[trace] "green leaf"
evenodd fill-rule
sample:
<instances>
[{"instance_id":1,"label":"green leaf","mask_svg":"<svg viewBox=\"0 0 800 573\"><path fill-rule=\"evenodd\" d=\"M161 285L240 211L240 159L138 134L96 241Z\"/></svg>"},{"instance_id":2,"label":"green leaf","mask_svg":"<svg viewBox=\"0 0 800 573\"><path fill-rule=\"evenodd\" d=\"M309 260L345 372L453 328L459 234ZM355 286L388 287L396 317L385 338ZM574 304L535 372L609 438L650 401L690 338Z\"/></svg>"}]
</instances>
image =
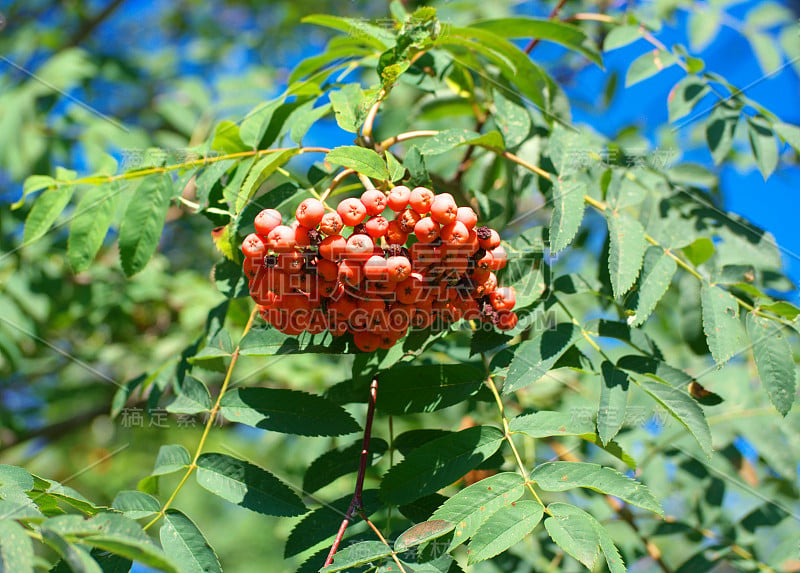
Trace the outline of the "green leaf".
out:
<instances>
[{"instance_id":1,"label":"green leaf","mask_svg":"<svg viewBox=\"0 0 800 573\"><path fill-rule=\"evenodd\" d=\"M663 516L663 511L660 504L646 486L635 480L626 476L611 468L589 463L561 461L541 463L531 472L530 477L542 490L559 492L579 487L614 496L632 504Z\"/></svg>"},{"instance_id":2,"label":"green leaf","mask_svg":"<svg viewBox=\"0 0 800 573\"><path fill-rule=\"evenodd\" d=\"M313 493L334 481L338 478L348 474L357 472L359 468L360 456L363 447L362 440L358 439L349 446L330 450L316 458L306 469L303 480L303 490L308 493ZM388 444L382 439L373 437L370 441L368 467L374 465L388 449Z\"/></svg>"},{"instance_id":3,"label":"green leaf","mask_svg":"<svg viewBox=\"0 0 800 573\"><path fill-rule=\"evenodd\" d=\"M267 356L300 353L338 353L343 352L342 337L336 339L329 333L314 335L304 333L298 336L292 336L286 335L273 328L257 328L251 330L240 343L240 354L251 356Z\"/></svg>"},{"instance_id":4,"label":"green leaf","mask_svg":"<svg viewBox=\"0 0 800 573\"><path fill-rule=\"evenodd\" d=\"M51 187L55 187L57 181L52 177L44 175L30 175L25 180L23 184L23 193L21 198L10 206L12 210L17 209L23 205L28 195Z\"/></svg>"},{"instance_id":5,"label":"green leaf","mask_svg":"<svg viewBox=\"0 0 800 573\"><path fill-rule=\"evenodd\" d=\"M677 83L671 91L668 97L669 122L674 122L688 115L703 98L710 92L710 88L705 78L701 78L693 75L688 75Z\"/></svg>"},{"instance_id":6,"label":"green leaf","mask_svg":"<svg viewBox=\"0 0 800 573\"><path fill-rule=\"evenodd\" d=\"M476 364L458 364L415 366L397 365L381 373L380 378L380 387L381 397L377 404L378 409L389 414L403 414L434 411L460 403L480 390L486 375Z\"/></svg>"},{"instance_id":7,"label":"green leaf","mask_svg":"<svg viewBox=\"0 0 800 573\"><path fill-rule=\"evenodd\" d=\"M326 160L330 163L354 169L358 173L384 181L390 179L390 175L385 162L374 150L358 146L341 146L333 149L326 155Z\"/></svg>"},{"instance_id":8,"label":"green leaf","mask_svg":"<svg viewBox=\"0 0 800 573\"><path fill-rule=\"evenodd\" d=\"M615 50L628 45L642 38L642 35L639 26L631 25L625 25L612 28L605 38L602 49L606 52Z\"/></svg>"},{"instance_id":9,"label":"green leaf","mask_svg":"<svg viewBox=\"0 0 800 573\"><path fill-rule=\"evenodd\" d=\"M416 524L406 530L398 536L394 543L394 551L397 553L402 553L410 548L445 535L454 529L455 524L446 520L429 520L424 522Z\"/></svg>"},{"instance_id":10,"label":"green leaf","mask_svg":"<svg viewBox=\"0 0 800 573\"><path fill-rule=\"evenodd\" d=\"M430 138L426 138L419 148L420 153L425 156L431 156L445 153L461 145L464 145L469 140L477 138L480 134L474 131L466 129L450 129L442 131Z\"/></svg>"},{"instance_id":11,"label":"green leaf","mask_svg":"<svg viewBox=\"0 0 800 573\"><path fill-rule=\"evenodd\" d=\"M632 62L627 72L625 86L629 87L653 76L657 74L664 69L673 65L678 62L677 58L672 54L663 50L655 49L642 55Z\"/></svg>"},{"instance_id":12,"label":"green leaf","mask_svg":"<svg viewBox=\"0 0 800 573\"><path fill-rule=\"evenodd\" d=\"M227 120L223 120L216 126L210 149L218 151L224 154L229 154L247 151L249 148L240 137L240 127L232 121Z\"/></svg>"},{"instance_id":13,"label":"green leaf","mask_svg":"<svg viewBox=\"0 0 800 573\"><path fill-rule=\"evenodd\" d=\"M711 353L718 366L723 365L732 357L744 350L744 340L737 301L730 293L717 286L703 285L701 292L701 300L703 327Z\"/></svg>"},{"instance_id":14,"label":"green leaf","mask_svg":"<svg viewBox=\"0 0 800 573\"><path fill-rule=\"evenodd\" d=\"M587 568L592 569L597 559L598 550L603 552L607 564L611 573L625 573L627 570L617 549L606 529L590 514L574 506L562 503L553 503L548 506L548 511L552 518L545 520L545 525L553 540L568 553L584 564Z\"/></svg>"},{"instance_id":15,"label":"green leaf","mask_svg":"<svg viewBox=\"0 0 800 573\"><path fill-rule=\"evenodd\" d=\"M334 536L343 519L350 505L352 498L352 494L348 494L340 498L315 509L304 516L293 528L286 541L284 552L284 557L290 557L303 552L321 542ZM378 490L374 489L363 490L362 497L362 509L365 515L369 516L384 507L378 496Z\"/></svg>"},{"instance_id":16,"label":"green leaf","mask_svg":"<svg viewBox=\"0 0 800 573\"><path fill-rule=\"evenodd\" d=\"M162 445L159 450L156 459L155 465L151 475L162 475L172 473L180 470L188 466L191 462L191 458L189 453L186 448L180 445Z\"/></svg>"},{"instance_id":17,"label":"green leaf","mask_svg":"<svg viewBox=\"0 0 800 573\"><path fill-rule=\"evenodd\" d=\"M767 392L771 402L784 417L788 414L794 401L796 390L797 369L794 362L792 349L780 324L772 320L767 319L750 312L746 318L747 331L752 347L754 359L759 377Z\"/></svg>"},{"instance_id":18,"label":"green leaf","mask_svg":"<svg viewBox=\"0 0 800 573\"><path fill-rule=\"evenodd\" d=\"M751 148L757 164L765 181L778 165L778 151L777 144L774 133L769 123L763 117L747 118L749 137Z\"/></svg>"},{"instance_id":19,"label":"green leaf","mask_svg":"<svg viewBox=\"0 0 800 573\"><path fill-rule=\"evenodd\" d=\"M517 346L503 386L503 394L508 394L536 382L548 373L555 363L580 336L580 331L573 323L560 323L553 329L548 329L539 333L530 340L523 342Z\"/></svg>"},{"instance_id":20,"label":"green leaf","mask_svg":"<svg viewBox=\"0 0 800 573\"><path fill-rule=\"evenodd\" d=\"M0 487L5 486L11 486L17 488L22 491L29 491L34 489L34 479L32 475L23 468L11 465L0 464Z\"/></svg>"},{"instance_id":21,"label":"green leaf","mask_svg":"<svg viewBox=\"0 0 800 573\"><path fill-rule=\"evenodd\" d=\"M494 118L500 129L505 143L505 147L512 148L517 146L526 140L530 132L532 122L529 111L521 104L511 99L504 97L500 91L496 91L494 95L494 101L495 113Z\"/></svg>"},{"instance_id":22,"label":"green leaf","mask_svg":"<svg viewBox=\"0 0 800 573\"><path fill-rule=\"evenodd\" d=\"M283 516L295 516L304 514L307 510L298 496L288 487L271 473L248 462L218 453L202 454L198 460L197 480L200 485L211 492L233 503L250 510L268 515Z\"/></svg>"},{"instance_id":23,"label":"green leaf","mask_svg":"<svg viewBox=\"0 0 800 573\"><path fill-rule=\"evenodd\" d=\"M767 311L771 312L788 319L792 322L800 313L800 309L796 306L785 301L779 301L774 303L761 305L760 308Z\"/></svg>"},{"instance_id":24,"label":"green leaf","mask_svg":"<svg viewBox=\"0 0 800 573\"><path fill-rule=\"evenodd\" d=\"M715 249L713 241L707 237L700 237L682 249L683 252L693 265L698 266L709 260L713 256Z\"/></svg>"},{"instance_id":25,"label":"green leaf","mask_svg":"<svg viewBox=\"0 0 800 573\"><path fill-rule=\"evenodd\" d=\"M256 193L264 181L265 181L280 167L299 152L299 148L295 148L264 156L255 163L247 175L240 189L236 190L235 207L235 212L238 213L246 206Z\"/></svg>"},{"instance_id":26,"label":"green leaf","mask_svg":"<svg viewBox=\"0 0 800 573\"><path fill-rule=\"evenodd\" d=\"M740 116L740 111L723 103L720 103L715 106L706 123L706 139L712 155L715 164L718 165L726 158L731 149L734 139L734 135Z\"/></svg>"},{"instance_id":27,"label":"green leaf","mask_svg":"<svg viewBox=\"0 0 800 573\"><path fill-rule=\"evenodd\" d=\"M409 502L435 492L459 479L472 469L474 469L500 448L503 440L503 433L495 427L487 426L475 426L431 441L414 450L402 461L391 468L384 476L381 486L381 496L386 502L398 505Z\"/></svg>"},{"instance_id":28,"label":"green leaf","mask_svg":"<svg viewBox=\"0 0 800 573\"><path fill-rule=\"evenodd\" d=\"M792 147L794 148L797 153L800 153L800 127L782 122L773 123L773 128L778 135Z\"/></svg>"},{"instance_id":29,"label":"green leaf","mask_svg":"<svg viewBox=\"0 0 800 573\"><path fill-rule=\"evenodd\" d=\"M344 548L337 552L331 564L320 570L320 573L333 573L337 571L351 571L357 567L368 563L375 562L383 558L390 556L392 552L391 548L379 541L362 541L364 542L355 543Z\"/></svg>"},{"instance_id":30,"label":"green leaf","mask_svg":"<svg viewBox=\"0 0 800 573\"><path fill-rule=\"evenodd\" d=\"M159 532L161 543L167 555L180 564L182 573L222 573L218 557L197 526L185 515L176 509L169 509L164 516L164 523Z\"/></svg>"},{"instance_id":31,"label":"green leaf","mask_svg":"<svg viewBox=\"0 0 800 573\"><path fill-rule=\"evenodd\" d=\"M510 431L524 433L534 438L542 438L558 436L576 436L583 440L594 444L622 461L632 469L636 468L636 461L620 447L617 443L612 440L605 445L595 432L594 424L588 415L578 415L574 412L570 414L550 411L540 411L532 414L522 415L513 418L509 423Z\"/></svg>"},{"instance_id":32,"label":"green leaf","mask_svg":"<svg viewBox=\"0 0 800 573\"><path fill-rule=\"evenodd\" d=\"M668 289L674 275L677 270L677 264L673 258L669 257L661 247L652 246L645 252L641 277L639 282L638 297L635 313L628 321L631 326L639 326L645 322Z\"/></svg>"},{"instance_id":33,"label":"green leaf","mask_svg":"<svg viewBox=\"0 0 800 573\"><path fill-rule=\"evenodd\" d=\"M406 169L395 157L391 152L385 150L385 155L390 176L390 180L394 182L400 180L404 177L406 173Z\"/></svg>"},{"instance_id":34,"label":"green leaf","mask_svg":"<svg viewBox=\"0 0 800 573\"><path fill-rule=\"evenodd\" d=\"M175 414L195 414L203 412L210 411L212 404L210 393L205 384L201 381L191 376L186 376L181 385L181 390L174 401L166 407L166 411Z\"/></svg>"},{"instance_id":35,"label":"green leaf","mask_svg":"<svg viewBox=\"0 0 800 573\"><path fill-rule=\"evenodd\" d=\"M147 176L137 188L126 209L120 228L119 245L122 267L127 276L131 276L142 270L155 252L159 242L165 222L167 212L173 192L171 181L167 174Z\"/></svg>"},{"instance_id":36,"label":"green leaf","mask_svg":"<svg viewBox=\"0 0 800 573\"><path fill-rule=\"evenodd\" d=\"M197 203L203 208L208 207L209 202L209 198L214 187L221 178L237 161L234 159L218 161L207 166L197 175L195 180Z\"/></svg>"},{"instance_id":37,"label":"green leaf","mask_svg":"<svg viewBox=\"0 0 800 573\"><path fill-rule=\"evenodd\" d=\"M368 98L362 89L359 84L347 84L339 90L330 92L329 96L335 115L336 121L340 128L348 132L357 133L364 122L369 108L374 102L374 98Z\"/></svg>"},{"instance_id":38,"label":"green leaf","mask_svg":"<svg viewBox=\"0 0 800 573\"><path fill-rule=\"evenodd\" d=\"M23 235L23 242L27 244L36 241L45 235L70 201L75 189L74 185L66 185L53 190L47 190L38 196L26 218Z\"/></svg>"},{"instance_id":39,"label":"green leaf","mask_svg":"<svg viewBox=\"0 0 800 573\"><path fill-rule=\"evenodd\" d=\"M242 120L239 130L239 137L246 146L250 149L257 149L269 126L275 112L284 102L284 97L279 98L261 104L249 112L246 117Z\"/></svg>"},{"instance_id":40,"label":"green leaf","mask_svg":"<svg viewBox=\"0 0 800 573\"><path fill-rule=\"evenodd\" d=\"M605 360L601 366L602 381L598 411L597 423L598 435L603 444L607 444L619 431L624 423L627 406L629 383L627 374L609 362Z\"/></svg>"},{"instance_id":41,"label":"green leaf","mask_svg":"<svg viewBox=\"0 0 800 573\"><path fill-rule=\"evenodd\" d=\"M553 209L550 221L550 248L552 255L560 252L570 244L579 230L585 212L584 197L587 190L585 182L581 180L565 179L560 177L553 182Z\"/></svg>"},{"instance_id":42,"label":"green leaf","mask_svg":"<svg viewBox=\"0 0 800 573\"><path fill-rule=\"evenodd\" d=\"M113 508L122 512L127 517L134 519L138 519L151 516L158 512L161 507L158 499L148 494L139 491L127 490L123 490L116 495L112 503Z\"/></svg>"},{"instance_id":43,"label":"green leaf","mask_svg":"<svg viewBox=\"0 0 800 573\"><path fill-rule=\"evenodd\" d=\"M70 233L67 245L67 253L69 261L75 272L80 272L88 268L102 245L116 212L120 193L124 188L120 183L110 182L90 189L77 204L74 217L70 226Z\"/></svg>"},{"instance_id":44,"label":"green leaf","mask_svg":"<svg viewBox=\"0 0 800 573\"><path fill-rule=\"evenodd\" d=\"M783 57L772 34L750 31L746 31L745 34L753 50L763 72L768 75L773 74L779 70L783 61Z\"/></svg>"},{"instance_id":45,"label":"green leaf","mask_svg":"<svg viewBox=\"0 0 800 573\"><path fill-rule=\"evenodd\" d=\"M248 280L242 271L241 265L227 258L224 258L214 266L212 273L215 285L220 292L228 298L241 298L249 296L249 289Z\"/></svg>"},{"instance_id":46,"label":"green leaf","mask_svg":"<svg viewBox=\"0 0 800 573\"><path fill-rule=\"evenodd\" d=\"M448 552L472 537L486 519L501 508L516 501L524 494L524 478L517 473L503 472L479 481L462 490L446 501L431 515L431 519L445 520L455 524L456 531L450 545Z\"/></svg>"},{"instance_id":47,"label":"green leaf","mask_svg":"<svg viewBox=\"0 0 800 573\"><path fill-rule=\"evenodd\" d=\"M574 436L594 432L594 426L591 421L582 417L561 412L547 411L540 411L535 413L517 416L509 421L509 429L513 432L522 432L534 438L543 438L555 436Z\"/></svg>"},{"instance_id":48,"label":"green leaf","mask_svg":"<svg viewBox=\"0 0 800 573\"><path fill-rule=\"evenodd\" d=\"M600 549L600 539L592 518L580 509L564 503L553 503L548 506L548 513L550 517L545 520L544 525L553 541L568 554L580 562L589 569L593 570L596 563Z\"/></svg>"},{"instance_id":49,"label":"green leaf","mask_svg":"<svg viewBox=\"0 0 800 573\"><path fill-rule=\"evenodd\" d=\"M472 24L473 27L490 31L504 38L534 38L554 42L580 53L599 66L603 66L602 56L584 31L578 26L554 20L523 17L511 17L480 21Z\"/></svg>"},{"instance_id":50,"label":"green leaf","mask_svg":"<svg viewBox=\"0 0 800 573\"><path fill-rule=\"evenodd\" d=\"M7 573L33 573L34 554L33 545L31 539L26 533L25 529L15 521L3 518L0 522L0 571Z\"/></svg>"},{"instance_id":51,"label":"green leaf","mask_svg":"<svg viewBox=\"0 0 800 573\"><path fill-rule=\"evenodd\" d=\"M624 212L613 211L607 215L610 241L610 252L608 260L608 265L614 297L621 298L632 287L638 276L642 265L644 253L647 248L644 229L638 221Z\"/></svg>"},{"instance_id":52,"label":"green leaf","mask_svg":"<svg viewBox=\"0 0 800 573\"><path fill-rule=\"evenodd\" d=\"M691 11L689 15L688 28L689 44L693 52L698 53L704 50L711 42L715 37L720 29L722 16L721 10L711 7L706 9L699 9L695 11Z\"/></svg>"},{"instance_id":53,"label":"green leaf","mask_svg":"<svg viewBox=\"0 0 800 573\"><path fill-rule=\"evenodd\" d=\"M91 556L88 550L81 546L72 544L50 528L42 528L42 535L44 542L55 550L63 559L69 567L72 573L103 573L102 569Z\"/></svg>"},{"instance_id":54,"label":"green leaf","mask_svg":"<svg viewBox=\"0 0 800 573\"><path fill-rule=\"evenodd\" d=\"M290 132L290 139L297 144L301 145L303 139L310 128L315 123L330 112L333 104L327 103L317 107L313 107L316 102L312 101L305 105L309 108L305 112L298 116L292 125Z\"/></svg>"},{"instance_id":55,"label":"green leaf","mask_svg":"<svg viewBox=\"0 0 800 573\"><path fill-rule=\"evenodd\" d=\"M291 434L314 436L333 436L349 434L360 430L359 426L348 412L338 405L320 396L296 390L273 388L237 388L226 393L221 400L221 413L228 420L258 428Z\"/></svg>"},{"instance_id":56,"label":"green leaf","mask_svg":"<svg viewBox=\"0 0 800 573\"><path fill-rule=\"evenodd\" d=\"M533 531L542 519L544 509L539 502L531 500L525 500L513 503L498 510L483 523L473 537L469 547L468 563L473 564L493 557L505 551L523 539Z\"/></svg>"},{"instance_id":57,"label":"green leaf","mask_svg":"<svg viewBox=\"0 0 800 573\"><path fill-rule=\"evenodd\" d=\"M635 378L636 384L652 397L662 406L680 423L689 431L709 458L713 450L709 426L702 409L692 397L684 391L662 382Z\"/></svg>"},{"instance_id":58,"label":"green leaf","mask_svg":"<svg viewBox=\"0 0 800 573\"><path fill-rule=\"evenodd\" d=\"M346 18L323 14L315 14L304 17L301 21L305 23L313 24L326 27L344 32L349 35L357 35L363 42L368 43L378 50L383 51L395 43L395 36L390 32L381 27L373 25L363 19L358 19Z\"/></svg>"}]
</instances>

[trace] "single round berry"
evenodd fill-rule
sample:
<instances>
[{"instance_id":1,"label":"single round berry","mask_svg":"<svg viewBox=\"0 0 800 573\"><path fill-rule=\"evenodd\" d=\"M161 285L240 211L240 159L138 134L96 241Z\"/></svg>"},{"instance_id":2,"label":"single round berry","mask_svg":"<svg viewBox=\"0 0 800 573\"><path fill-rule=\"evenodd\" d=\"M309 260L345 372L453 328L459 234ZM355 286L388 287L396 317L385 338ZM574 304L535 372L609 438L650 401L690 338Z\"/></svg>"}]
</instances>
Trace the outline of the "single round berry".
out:
<instances>
[{"instance_id":1,"label":"single round berry","mask_svg":"<svg viewBox=\"0 0 800 573\"><path fill-rule=\"evenodd\" d=\"M305 227L310 228L315 228L321 221L325 213L325 208L320 200L313 198L307 198L300 203L296 210L296 218L299 223Z\"/></svg>"},{"instance_id":2,"label":"single round berry","mask_svg":"<svg viewBox=\"0 0 800 573\"><path fill-rule=\"evenodd\" d=\"M365 278L372 281L386 281L388 278L388 268L384 256L372 255L365 262L363 268Z\"/></svg>"},{"instance_id":3,"label":"single round berry","mask_svg":"<svg viewBox=\"0 0 800 573\"><path fill-rule=\"evenodd\" d=\"M378 349L380 344L380 339L378 335L368 331L360 331L355 333L354 334L354 343L358 349L364 352L372 352Z\"/></svg>"},{"instance_id":4,"label":"single round berry","mask_svg":"<svg viewBox=\"0 0 800 573\"><path fill-rule=\"evenodd\" d=\"M477 215L473 209L469 207L458 207L457 210L456 220L460 221L470 230L474 228L477 223L478 219Z\"/></svg>"},{"instance_id":5,"label":"single round berry","mask_svg":"<svg viewBox=\"0 0 800 573\"><path fill-rule=\"evenodd\" d=\"M405 279L398 283L395 293L398 301L404 304L412 305L417 303L423 298L424 292L423 284L421 276L417 273L412 273Z\"/></svg>"},{"instance_id":6,"label":"single round berry","mask_svg":"<svg viewBox=\"0 0 800 573\"><path fill-rule=\"evenodd\" d=\"M500 311L497 313L496 326L500 329L506 331L511 330L517 325L518 321L518 317L516 313L512 311Z\"/></svg>"},{"instance_id":7,"label":"single round berry","mask_svg":"<svg viewBox=\"0 0 800 573\"><path fill-rule=\"evenodd\" d=\"M497 271L505 267L507 262L507 254L505 250L502 246L498 246L490 251L492 256L492 266L490 270Z\"/></svg>"},{"instance_id":8,"label":"single round berry","mask_svg":"<svg viewBox=\"0 0 800 573\"><path fill-rule=\"evenodd\" d=\"M345 252L346 248L346 239L340 235L331 235L323 240L319 247L319 254L324 258L330 261L338 261Z\"/></svg>"},{"instance_id":9,"label":"single round berry","mask_svg":"<svg viewBox=\"0 0 800 573\"><path fill-rule=\"evenodd\" d=\"M500 236L496 231L487 227L479 227L476 231L479 241L480 247L488 251L490 251L500 245Z\"/></svg>"},{"instance_id":10,"label":"single round berry","mask_svg":"<svg viewBox=\"0 0 800 573\"><path fill-rule=\"evenodd\" d=\"M516 302L516 293L514 287L498 287L489 295L492 306L498 311L507 310L512 310Z\"/></svg>"},{"instance_id":11,"label":"single round berry","mask_svg":"<svg viewBox=\"0 0 800 573\"><path fill-rule=\"evenodd\" d=\"M255 218L254 224L255 226L256 232L264 236L267 236L271 230L281 224L282 218L280 212L274 209L263 209Z\"/></svg>"},{"instance_id":12,"label":"single round berry","mask_svg":"<svg viewBox=\"0 0 800 573\"><path fill-rule=\"evenodd\" d=\"M344 259L339 265L339 271L338 276L340 281L347 286L358 287L363 277L363 268L358 262L348 259Z\"/></svg>"},{"instance_id":13,"label":"single round berry","mask_svg":"<svg viewBox=\"0 0 800 573\"><path fill-rule=\"evenodd\" d=\"M409 202L411 193L408 187L400 185L402 186L397 186L391 189L387 198L387 204L389 208L396 212L398 212L406 208Z\"/></svg>"},{"instance_id":14,"label":"single round berry","mask_svg":"<svg viewBox=\"0 0 800 573\"><path fill-rule=\"evenodd\" d=\"M367 220L365 224L365 228L368 235L375 239L385 236L389 226L389 221L382 216L375 216Z\"/></svg>"},{"instance_id":15,"label":"single round berry","mask_svg":"<svg viewBox=\"0 0 800 573\"><path fill-rule=\"evenodd\" d=\"M311 242L309 233L313 230L296 222L292 224L294 232L295 247L305 247L310 246Z\"/></svg>"},{"instance_id":16,"label":"single round berry","mask_svg":"<svg viewBox=\"0 0 800 573\"><path fill-rule=\"evenodd\" d=\"M408 278L411 272L411 264L407 257L403 256L392 256L387 259L388 279L392 282L400 282Z\"/></svg>"},{"instance_id":17,"label":"single round berry","mask_svg":"<svg viewBox=\"0 0 800 573\"><path fill-rule=\"evenodd\" d=\"M421 216L412 209L403 209L397 213L395 220L397 221L400 228L403 232L409 234L414 232L416 223L421 219Z\"/></svg>"},{"instance_id":18,"label":"single round berry","mask_svg":"<svg viewBox=\"0 0 800 573\"><path fill-rule=\"evenodd\" d=\"M366 210L366 214L370 216L375 216L381 214L386 209L387 203L387 199L383 192L376 189L371 189L365 191L361 196L361 200Z\"/></svg>"},{"instance_id":19,"label":"single round berry","mask_svg":"<svg viewBox=\"0 0 800 573\"><path fill-rule=\"evenodd\" d=\"M440 233L443 242L448 245L462 245L466 243L469 237L469 231L465 225L460 221L457 220L442 227Z\"/></svg>"},{"instance_id":20,"label":"single round berry","mask_svg":"<svg viewBox=\"0 0 800 573\"><path fill-rule=\"evenodd\" d=\"M429 217L426 217L419 220L414 227L414 233L420 243L430 243L440 236L440 225L436 221Z\"/></svg>"},{"instance_id":21,"label":"single round berry","mask_svg":"<svg viewBox=\"0 0 800 573\"><path fill-rule=\"evenodd\" d=\"M268 247L267 243L261 235L254 233L250 233L244 240L242 244L242 251L245 257L256 259L263 258L266 253Z\"/></svg>"},{"instance_id":22,"label":"single round berry","mask_svg":"<svg viewBox=\"0 0 800 573\"><path fill-rule=\"evenodd\" d=\"M323 280L328 281L336 280L338 273L338 265L333 261L322 258L316 262L317 273Z\"/></svg>"},{"instance_id":23,"label":"single round berry","mask_svg":"<svg viewBox=\"0 0 800 573\"><path fill-rule=\"evenodd\" d=\"M373 254L374 248L374 244L369 235L363 234L353 234L348 239L346 243L346 254L349 258L359 260L365 260Z\"/></svg>"},{"instance_id":24,"label":"single round berry","mask_svg":"<svg viewBox=\"0 0 800 573\"><path fill-rule=\"evenodd\" d=\"M327 236L339 234L343 227L343 222L341 216L336 212L328 212L323 215L318 229Z\"/></svg>"},{"instance_id":25,"label":"single round berry","mask_svg":"<svg viewBox=\"0 0 800 573\"><path fill-rule=\"evenodd\" d=\"M388 225L386 234L386 238L389 244L396 245L404 245L408 238L408 233L406 233L401 229L398 221L391 221Z\"/></svg>"},{"instance_id":26,"label":"single round berry","mask_svg":"<svg viewBox=\"0 0 800 573\"><path fill-rule=\"evenodd\" d=\"M409 206L415 211L421 215L429 213L435 196L432 190L422 187L416 187L411 192L409 200Z\"/></svg>"},{"instance_id":27,"label":"single round berry","mask_svg":"<svg viewBox=\"0 0 800 573\"><path fill-rule=\"evenodd\" d=\"M454 199L448 194L441 194L436 195L431 205L431 217L439 223L445 225L452 223L456 218L458 208Z\"/></svg>"},{"instance_id":28,"label":"single round berry","mask_svg":"<svg viewBox=\"0 0 800 573\"><path fill-rule=\"evenodd\" d=\"M360 200L353 198L348 198L341 201L337 207L337 212L345 225L354 226L362 222L366 216L366 209L364 205Z\"/></svg>"},{"instance_id":29,"label":"single round berry","mask_svg":"<svg viewBox=\"0 0 800 573\"><path fill-rule=\"evenodd\" d=\"M274 252L279 253L289 252L293 250L295 246L295 230L288 226L284 225L278 225L271 231L267 237L267 244Z\"/></svg>"},{"instance_id":30,"label":"single round berry","mask_svg":"<svg viewBox=\"0 0 800 573\"><path fill-rule=\"evenodd\" d=\"M283 253L278 256L278 260L277 267L281 270L289 274L298 273L304 270L305 259L302 253L296 251L292 251L287 253Z\"/></svg>"}]
</instances>

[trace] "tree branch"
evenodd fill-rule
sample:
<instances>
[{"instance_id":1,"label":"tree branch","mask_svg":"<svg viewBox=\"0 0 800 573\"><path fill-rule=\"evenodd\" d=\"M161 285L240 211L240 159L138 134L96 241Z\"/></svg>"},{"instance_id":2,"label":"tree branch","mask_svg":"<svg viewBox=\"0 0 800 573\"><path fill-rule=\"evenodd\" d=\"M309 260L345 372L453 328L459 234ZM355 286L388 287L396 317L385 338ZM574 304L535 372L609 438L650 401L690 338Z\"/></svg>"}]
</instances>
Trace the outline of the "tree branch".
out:
<instances>
[{"instance_id":1,"label":"tree branch","mask_svg":"<svg viewBox=\"0 0 800 573\"><path fill-rule=\"evenodd\" d=\"M363 486L369 458L369 447L376 402L378 381L377 377L372 380L370 387L370 395L367 416L364 429L362 448L358 473L353 497L335 538L325 562L324 566L330 565L333 561L336 552L343 538L345 531L355 515L359 514L362 510L362 498Z\"/></svg>"}]
</instances>

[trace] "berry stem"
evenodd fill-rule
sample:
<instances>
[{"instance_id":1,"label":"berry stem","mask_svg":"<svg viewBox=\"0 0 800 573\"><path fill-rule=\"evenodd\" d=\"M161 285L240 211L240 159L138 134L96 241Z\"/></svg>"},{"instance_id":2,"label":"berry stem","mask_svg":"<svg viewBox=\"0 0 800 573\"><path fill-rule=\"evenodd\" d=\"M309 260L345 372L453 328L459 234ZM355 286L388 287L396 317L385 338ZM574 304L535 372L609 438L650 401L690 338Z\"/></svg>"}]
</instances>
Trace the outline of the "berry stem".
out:
<instances>
[{"instance_id":1,"label":"berry stem","mask_svg":"<svg viewBox=\"0 0 800 573\"><path fill-rule=\"evenodd\" d=\"M192 461L173 492L153 519L146 524L143 529L147 530L164 516L167 510L172 504L192 473L197 469L197 462L203 450L204 446L217 415L219 411L222 398L226 392L230 383L233 371L238 360L240 349L241 341L251 329L258 312L257 306L252 310L241 336L240 341L234 350L223 382L214 405L210 412Z\"/></svg>"},{"instance_id":2,"label":"berry stem","mask_svg":"<svg viewBox=\"0 0 800 573\"><path fill-rule=\"evenodd\" d=\"M336 175L333 179L330 184L320 196L319 200L324 203L327 198L334 189L348 176L356 173L355 169L347 168Z\"/></svg>"},{"instance_id":3,"label":"berry stem","mask_svg":"<svg viewBox=\"0 0 800 573\"><path fill-rule=\"evenodd\" d=\"M367 416L365 423L359 468L353 497L326 559L324 566L330 565L341 542L348 526L356 514L361 514L364 519L369 522L363 514L362 496L364 481L369 459L369 447L377 395L378 380L376 376L372 381L370 387L370 393ZM384 543L386 542L378 532L379 536Z\"/></svg>"}]
</instances>

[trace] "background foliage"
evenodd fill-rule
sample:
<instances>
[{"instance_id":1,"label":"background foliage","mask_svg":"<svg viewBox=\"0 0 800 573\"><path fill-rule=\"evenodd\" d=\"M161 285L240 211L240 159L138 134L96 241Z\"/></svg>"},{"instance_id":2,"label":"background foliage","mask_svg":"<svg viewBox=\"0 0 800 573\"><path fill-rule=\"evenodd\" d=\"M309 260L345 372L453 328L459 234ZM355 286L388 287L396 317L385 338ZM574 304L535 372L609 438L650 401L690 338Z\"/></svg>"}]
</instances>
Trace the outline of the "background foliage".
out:
<instances>
[{"instance_id":1,"label":"background foliage","mask_svg":"<svg viewBox=\"0 0 800 573\"><path fill-rule=\"evenodd\" d=\"M773 236L723 209L726 187L717 177L728 164L756 166L765 178L791 175L800 147L800 129L750 94L748 80L724 79L697 56L719 35L734 30L754 54L763 74L798 65L798 30L788 7L764 2L741 14L729 3L654 2L627 6L568 1L548 23L549 6L537 6L533 21L509 3L448 2L410 18L400 4L350 3L344 15L338 3L176 2L150 6L112 3L19 2L3 7L0 171L5 205L31 194L1 212L0 306L1 563L13 571L40 569L95 571L125 570L125 558L158 570L218 570L217 558L198 541L198 526L228 571L318 570L339 522L351 497L370 374L382 371L364 508L398 553L416 571L571 571L579 568L694 571L720 566L765 570L798 570L798 418L795 406L798 309ZM529 318L510 337L459 328L406 341L403 352L358 356L303 338L296 344L248 322L251 307L239 275L237 246L259 208L278 205L288 214L302 198L323 192L355 152L296 153L298 146L360 145L383 153L397 134L417 130L441 132L396 143L390 153L369 155L372 178L432 184L476 206L516 255L503 280L517 285ZM641 122L602 135L584 124L644 82L668 82L672 90L659 103L674 130ZM351 527L337 561L390 560L387 548L362 521ZM227 375L232 385L205 440L200 434ZM661 25L677 21L688 32L688 46L675 45ZM275 405L300 414L263 429ZM372 134L362 129L371 105L384 97ZM337 187L333 199L361 188L353 176ZM622 74L609 66L620 49L627 53ZM401 532L431 518L425 529Z\"/></svg>"}]
</instances>

